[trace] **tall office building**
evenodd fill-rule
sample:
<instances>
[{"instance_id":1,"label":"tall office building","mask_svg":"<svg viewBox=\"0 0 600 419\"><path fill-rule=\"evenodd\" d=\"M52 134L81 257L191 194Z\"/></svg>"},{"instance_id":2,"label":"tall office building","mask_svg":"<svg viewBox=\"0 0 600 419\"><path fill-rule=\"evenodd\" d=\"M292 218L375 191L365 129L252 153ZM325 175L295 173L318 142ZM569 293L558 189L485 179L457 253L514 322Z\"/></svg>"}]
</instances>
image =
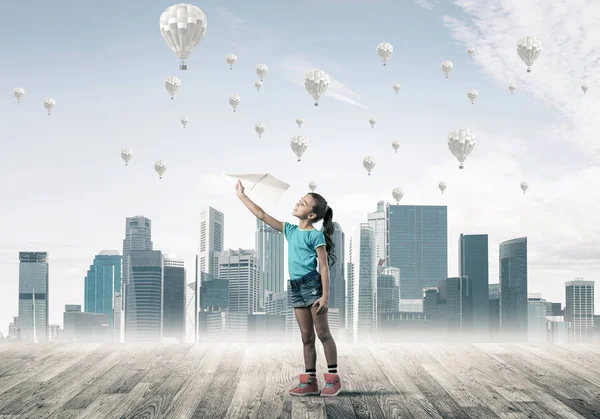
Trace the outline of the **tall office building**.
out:
<instances>
[{"instance_id":1,"label":"tall office building","mask_svg":"<svg viewBox=\"0 0 600 419\"><path fill-rule=\"evenodd\" d=\"M353 275L352 252L352 238L350 238L349 247L349 257L350 261L346 264L347 282L346 305L345 321L346 325L346 330L352 332L354 327L353 324L354 315L353 306L354 308L353 298L354 280Z\"/></svg>"},{"instance_id":2,"label":"tall office building","mask_svg":"<svg viewBox=\"0 0 600 419\"><path fill-rule=\"evenodd\" d=\"M345 322L346 304L346 291L345 270L346 266L345 253L345 234L338 222L333 222L334 231L333 235L334 251L336 258L335 264L329 267L330 279L329 308L338 308L340 315L340 326L343 330L346 326Z\"/></svg>"},{"instance_id":3,"label":"tall office building","mask_svg":"<svg viewBox=\"0 0 600 419\"><path fill-rule=\"evenodd\" d=\"M206 207L200 211L200 233L198 253L198 272L204 272L212 275L216 274L216 261L220 252L223 251L224 237L224 215L219 211L211 207Z\"/></svg>"},{"instance_id":4,"label":"tall office building","mask_svg":"<svg viewBox=\"0 0 600 419\"><path fill-rule=\"evenodd\" d=\"M584 343L592 343L594 324L594 281L586 281L581 278L565 282L566 292L565 319L569 327L569 342Z\"/></svg>"},{"instance_id":5,"label":"tall office building","mask_svg":"<svg viewBox=\"0 0 600 419\"><path fill-rule=\"evenodd\" d=\"M379 201L377 204L377 211L368 213L368 223L374 231L375 236L376 256L378 265L381 260L386 260L386 214L384 201Z\"/></svg>"},{"instance_id":6,"label":"tall office building","mask_svg":"<svg viewBox=\"0 0 600 419\"><path fill-rule=\"evenodd\" d=\"M386 212L386 265L399 268L402 276L400 294L402 299L411 299L422 298L424 287L434 287L447 278L447 206L424 206L388 205Z\"/></svg>"},{"instance_id":7,"label":"tall office building","mask_svg":"<svg viewBox=\"0 0 600 419\"><path fill-rule=\"evenodd\" d=\"M129 254L129 277L126 294L125 313L125 343L138 342L160 342L162 338L163 322L163 291L164 287L163 274L163 258L160 251L142 250L132 250Z\"/></svg>"},{"instance_id":8,"label":"tall office building","mask_svg":"<svg viewBox=\"0 0 600 419\"><path fill-rule=\"evenodd\" d=\"M375 339L377 335L377 264L375 240L375 235L373 230L368 223L361 223L355 232L351 239L351 255L353 287L351 291L353 294L353 342L367 342Z\"/></svg>"},{"instance_id":9,"label":"tall office building","mask_svg":"<svg viewBox=\"0 0 600 419\"><path fill-rule=\"evenodd\" d=\"M467 276L471 293L472 312L464 312L465 319L472 327L473 335L485 339L489 338L489 270L488 247L488 234L469 235L461 234L459 238L458 255L459 253L458 274L459 277Z\"/></svg>"},{"instance_id":10,"label":"tall office building","mask_svg":"<svg viewBox=\"0 0 600 419\"><path fill-rule=\"evenodd\" d=\"M527 342L528 315L528 310L527 299L528 295L527 288L528 271L527 266L527 237L522 237L506 241L500 244L499 253L500 279L500 332L503 340Z\"/></svg>"},{"instance_id":11,"label":"tall office building","mask_svg":"<svg viewBox=\"0 0 600 419\"><path fill-rule=\"evenodd\" d=\"M49 322L49 315L48 311L49 303L49 256L47 252L19 252L19 308L18 317L21 340L28 342L43 342L47 341Z\"/></svg>"},{"instance_id":12,"label":"tall office building","mask_svg":"<svg viewBox=\"0 0 600 419\"><path fill-rule=\"evenodd\" d=\"M265 290L276 293L283 292L284 284L284 236L282 232L274 229L261 220L257 219L257 230L255 234L255 250L261 272L261 277L259 295L259 307L264 308L264 300Z\"/></svg>"},{"instance_id":13,"label":"tall office building","mask_svg":"<svg viewBox=\"0 0 600 419\"><path fill-rule=\"evenodd\" d=\"M377 292L378 298L377 305L378 309L377 318L380 319L382 313L392 313L400 311L400 269L392 267L379 266L377 270L377 277L378 287Z\"/></svg>"},{"instance_id":14,"label":"tall office building","mask_svg":"<svg viewBox=\"0 0 600 419\"><path fill-rule=\"evenodd\" d=\"M460 278L456 277L447 278L445 282L445 296L446 304L445 311L447 322L447 330L450 332L459 332L461 337L466 338L466 334L471 331L471 319L470 314L472 310L472 303L469 279L465 276Z\"/></svg>"},{"instance_id":15,"label":"tall office building","mask_svg":"<svg viewBox=\"0 0 600 419\"><path fill-rule=\"evenodd\" d=\"M497 341L499 336L500 326L500 283L493 283L489 285L489 321L490 337L490 341Z\"/></svg>"},{"instance_id":16,"label":"tall office building","mask_svg":"<svg viewBox=\"0 0 600 419\"><path fill-rule=\"evenodd\" d=\"M114 320L116 296L121 290L121 274L122 258L118 251L114 250L102 250L95 258L85 278L84 289L84 312L89 313L99 313L107 315L108 323L108 333L112 336L114 332Z\"/></svg>"},{"instance_id":17,"label":"tall office building","mask_svg":"<svg viewBox=\"0 0 600 419\"><path fill-rule=\"evenodd\" d=\"M176 255L166 255L163 260L163 274L164 278L163 295L163 338L174 338L180 343L186 343L186 337L186 271L183 260L176 257Z\"/></svg>"},{"instance_id":18,"label":"tall office building","mask_svg":"<svg viewBox=\"0 0 600 419\"><path fill-rule=\"evenodd\" d=\"M227 280L229 289L228 304L229 312L239 312L249 314L260 311L259 305L260 272L259 263L253 249L241 249L235 250L229 249L218 254L217 257L218 268L216 276L221 280Z\"/></svg>"}]
</instances>

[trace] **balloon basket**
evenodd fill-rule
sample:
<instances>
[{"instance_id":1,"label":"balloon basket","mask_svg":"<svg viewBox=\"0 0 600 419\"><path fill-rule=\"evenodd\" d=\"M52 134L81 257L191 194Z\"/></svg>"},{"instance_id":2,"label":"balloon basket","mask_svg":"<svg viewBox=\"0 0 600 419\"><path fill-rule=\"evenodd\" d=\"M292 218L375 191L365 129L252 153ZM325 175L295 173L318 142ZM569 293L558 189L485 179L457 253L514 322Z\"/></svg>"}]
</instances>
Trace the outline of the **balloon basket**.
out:
<instances>
[{"instance_id":1,"label":"balloon basket","mask_svg":"<svg viewBox=\"0 0 600 419\"><path fill-rule=\"evenodd\" d=\"M187 64L186 62L182 60L180 64L180 70L187 70Z\"/></svg>"}]
</instances>

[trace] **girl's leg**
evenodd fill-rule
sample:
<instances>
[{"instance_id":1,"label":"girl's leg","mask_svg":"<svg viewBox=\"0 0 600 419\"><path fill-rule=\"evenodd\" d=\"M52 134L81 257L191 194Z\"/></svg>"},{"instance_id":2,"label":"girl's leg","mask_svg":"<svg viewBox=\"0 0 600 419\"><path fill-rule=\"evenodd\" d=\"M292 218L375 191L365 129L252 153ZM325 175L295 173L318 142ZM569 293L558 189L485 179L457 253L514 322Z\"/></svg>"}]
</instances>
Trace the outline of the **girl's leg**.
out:
<instances>
[{"instance_id":1,"label":"girl's leg","mask_svg":"<svg viewBox=\"0 0 600 419\"><path fill-rule=\"evenodd\" d=\"M312 322L314 323L316 330L318 336L323 345L325 355L328 365L337 365L337 347L329 329L327 313L317 314L318 306L312 305L310 310L312 317Z\"/></svg>"},{"instance_id":2,"label":"girl's leg","mask_svg":"<svg viewBox=\"0 0 600 419\"><path fill-rule=\"evenodd\" d=\"M310 310L309 308L294 308L295 315L301 332L305 364L306 369L316 369L316 359L317 357L315 345L315 335L313 322Z\"/></svg>"}]
</instances>

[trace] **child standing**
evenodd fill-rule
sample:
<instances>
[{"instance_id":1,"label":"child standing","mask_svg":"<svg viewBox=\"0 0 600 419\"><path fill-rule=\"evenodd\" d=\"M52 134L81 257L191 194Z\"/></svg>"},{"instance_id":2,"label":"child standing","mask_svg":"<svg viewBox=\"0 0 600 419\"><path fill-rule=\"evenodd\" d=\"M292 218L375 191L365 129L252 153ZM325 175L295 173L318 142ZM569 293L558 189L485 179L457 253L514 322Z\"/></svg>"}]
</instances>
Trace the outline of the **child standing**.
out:
<instances>
[{"instance_id":1,"label":"child standing","mask_svg":"<svg viewBox=\"0 0 600 419\"><path fill-rule=\"evenodd\" d=\"M292 303L301 333L306 373L299 376L301 382L288 393L292 395L299 396L313 395L336 396L341 390L340 378L337 372L337 349L329 329L327 316L330 284L329 267L337 261L334 252L332 210L322 196L311 192L302 197L291 213L300 220L298 225L292 224L274 219L245 195L242 183L238 180L236 187L237 196L255 216L276 230L282 231L288 242L288 265L290 280L288 284L292 293ZM323 347L328 366L328 373L324 373L326 386L319 392L316 370L315 328ZM323 231L316 230L312 225L323 219ZM319 267L317 272L317 259Z\"/></svg>"}]
</instances>

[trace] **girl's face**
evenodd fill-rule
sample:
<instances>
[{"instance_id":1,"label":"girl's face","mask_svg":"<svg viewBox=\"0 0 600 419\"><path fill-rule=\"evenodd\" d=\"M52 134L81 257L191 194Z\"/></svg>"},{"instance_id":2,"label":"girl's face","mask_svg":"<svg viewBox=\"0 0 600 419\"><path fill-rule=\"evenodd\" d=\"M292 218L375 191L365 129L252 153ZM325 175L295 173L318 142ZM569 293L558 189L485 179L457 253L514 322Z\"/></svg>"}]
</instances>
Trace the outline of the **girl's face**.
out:
<instances>
[{"instance_id":1,"label":"girl's face","mask_svg":"<svg viewBox=\"0 0 600 419\"><path fill-rule=\"evenodd\" d=\"M295 206L294 211L293 209L292 215L293 215L300 219L314 219L317 215L313 212L313 208L315 204L314 200L311 196L307 194L301 198Z\"/></svg>"}]
</instances>

